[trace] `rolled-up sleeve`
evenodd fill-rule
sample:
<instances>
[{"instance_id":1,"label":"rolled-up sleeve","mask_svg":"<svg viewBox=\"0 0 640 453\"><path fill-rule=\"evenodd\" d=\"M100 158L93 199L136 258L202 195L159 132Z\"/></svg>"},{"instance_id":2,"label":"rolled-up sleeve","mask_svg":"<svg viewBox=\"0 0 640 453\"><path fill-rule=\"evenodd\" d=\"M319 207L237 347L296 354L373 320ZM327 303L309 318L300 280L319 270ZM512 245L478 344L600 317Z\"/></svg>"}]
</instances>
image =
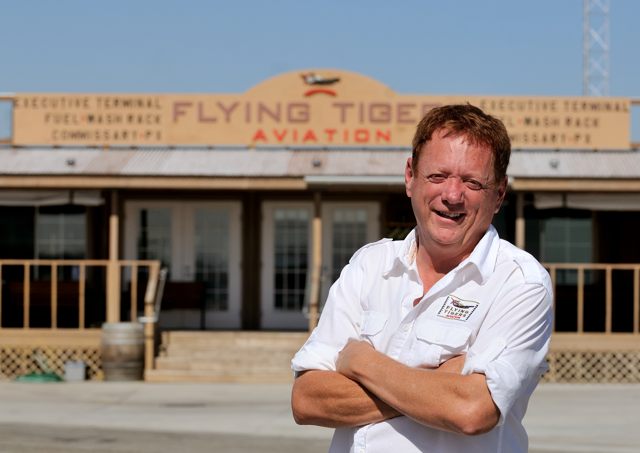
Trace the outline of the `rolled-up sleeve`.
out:
<instances>
[{"instance_id":1,"label":"rolled-up sleeve","mask_svg":"<svg viewBox=\"0 0 640 453\"><path fill-rule=\"evenodd\" d=\"M360 297L364 274L360 259L352 259L350 263L344 267L338 280L332 285L318 325L305 343L292 359L292 370L297 373L314 369L335 371L335 364L339 353L350 339L358 339L360 335L360 325L363 312Z\"/></svg>"},{"instance_id":2,"label":"rolled-up sleeve","mask_svg":"<svg viewBox=\"0 0 640 453\"><path fill-rule=\"evenodd\" d=\"M544 285L524 283L516 286L499 296L484 322L483 326L468 352L463 374L478 373L484 374L492 397L501 414L499 424L503 423L505 417L511 409L515 401L533 391L535 384L546 369L546 359L552 327L552 297L550 289Z\"/></svg>"}]
</instances>

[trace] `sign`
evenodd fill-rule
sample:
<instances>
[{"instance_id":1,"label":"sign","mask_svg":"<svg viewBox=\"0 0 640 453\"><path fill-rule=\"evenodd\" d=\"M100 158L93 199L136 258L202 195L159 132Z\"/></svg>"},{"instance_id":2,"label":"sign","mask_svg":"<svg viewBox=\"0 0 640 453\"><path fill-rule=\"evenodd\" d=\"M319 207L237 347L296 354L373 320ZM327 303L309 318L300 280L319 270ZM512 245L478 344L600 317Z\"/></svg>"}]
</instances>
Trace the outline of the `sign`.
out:
<instances>
[{"instance_id":1,"label":"sign","mask_svg":"<svg viewBox=\"0 0 640 453\"><path fill-rule=\"evenodd\" d=\"M626 98L424 95L398 94L377 81L355 73L333 70L314 70L286 73L268 80L241 94L59 94L21 93L14 96L12 145L147 146L203 145L208 146L242 145L247 146L321 146L410 147L416 124L427 111L437 106L450 103L470 103L503 120L511 136L513 148L590 149L628 149L630 145L630 100Z\"/></svg>"}]
</instances>

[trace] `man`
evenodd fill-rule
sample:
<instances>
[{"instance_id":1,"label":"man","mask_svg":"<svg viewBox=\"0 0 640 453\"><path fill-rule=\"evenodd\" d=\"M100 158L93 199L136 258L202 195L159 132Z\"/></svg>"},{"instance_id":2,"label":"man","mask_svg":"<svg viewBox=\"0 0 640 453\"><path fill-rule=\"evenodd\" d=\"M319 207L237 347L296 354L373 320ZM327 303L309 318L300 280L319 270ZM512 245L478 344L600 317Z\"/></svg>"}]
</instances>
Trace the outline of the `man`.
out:
<instances>
[{"instance_id":1,"label":"man","mask_svg":"<svg viewBox=\"0 0 640 453\"><path fill-rule=\"evenodd\" d=\"M366 246L355 253L330 292L318 326L291 362L296 375L292 396L292 409L297 423L336 427L331 452L527 452L527 437L521 422L529 399L544 369L551 328L551 284L547 273L533 257L499 238L491 223L505 196L511 143L503 123L470 105L450 105L431 110L419 123L413 142L413 152L405 167L405 185L418 226L402 241L383 240Z\"/></svg>"}]
</instances>

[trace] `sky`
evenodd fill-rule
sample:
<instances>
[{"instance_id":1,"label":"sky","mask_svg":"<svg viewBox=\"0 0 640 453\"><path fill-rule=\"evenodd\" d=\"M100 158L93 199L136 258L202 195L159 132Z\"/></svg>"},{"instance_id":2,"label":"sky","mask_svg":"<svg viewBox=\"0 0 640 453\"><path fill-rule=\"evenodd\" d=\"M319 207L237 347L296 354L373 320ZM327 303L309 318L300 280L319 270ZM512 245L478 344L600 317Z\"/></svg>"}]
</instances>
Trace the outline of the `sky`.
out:
<instances>
[{"instance_id":1,"label":"sky","mask_svg":"<svg viewBox=\"0 0 640 453\"><path fill-rule=\"evenodd\" d=\"M526 95L574 96L583 94L583 0L312 0L104 0L0 0L0 92L241 93L270 77L289 71L311 68L343 69L358 72L383 83L400 94ZM640 27L636 26L640 11L639 0L610 0L610 62L609 95L640 98ZM640 141L639 115L634 107L633 141Z\"/></svg>"}]
</instances>

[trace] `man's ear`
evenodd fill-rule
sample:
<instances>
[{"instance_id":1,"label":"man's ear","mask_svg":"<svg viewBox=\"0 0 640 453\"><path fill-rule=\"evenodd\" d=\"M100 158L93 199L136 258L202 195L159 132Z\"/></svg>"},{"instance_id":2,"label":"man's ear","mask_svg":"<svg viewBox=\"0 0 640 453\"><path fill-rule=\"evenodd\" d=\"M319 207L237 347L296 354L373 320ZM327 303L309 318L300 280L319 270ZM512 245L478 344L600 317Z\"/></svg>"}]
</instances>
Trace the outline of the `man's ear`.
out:
<instances>
[{"instance_id":1,"label":"man's ear","mask_svg":"<svg viewBox=\"0 0 640 453\"><path fill-rule=\"evenodd\" d=\"M405 188L407 196L410 198L412 194L411 191L412 185L414 178L412 163L412 159L410 156L407 160L405 168Z\"/></svg>"}]
</instances>

